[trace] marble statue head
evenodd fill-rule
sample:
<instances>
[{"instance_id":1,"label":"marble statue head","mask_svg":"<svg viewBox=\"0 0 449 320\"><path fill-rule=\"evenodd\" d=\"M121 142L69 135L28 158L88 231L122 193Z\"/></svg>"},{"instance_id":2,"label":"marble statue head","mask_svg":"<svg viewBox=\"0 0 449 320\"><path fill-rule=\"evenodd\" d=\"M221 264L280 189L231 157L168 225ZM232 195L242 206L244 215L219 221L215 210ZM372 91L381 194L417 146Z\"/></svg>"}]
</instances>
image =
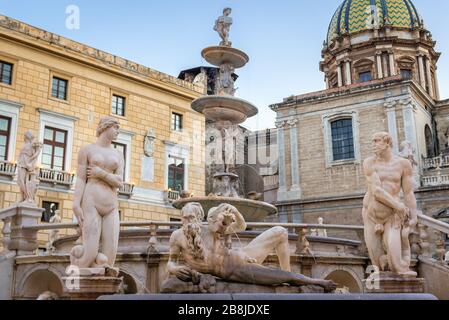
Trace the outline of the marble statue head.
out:
<instances>
[{"instance_id":1,"label":"marble statue head","mask_svg":"<svg viewBox=\"0 0 449 320\"><path fill-rule=\"evenodd\" d=\"M235 221L234 214L230 213L229 210L230 206L236 210L234 207L228 204L224 203L217 207L212 208L209 210L207 219L209 224L209 228L214 232L223 234L227 229L230 224Z\"/></svg>"},{"instance_id":2,"label":"marble statue head","mask_svg":"<svg viewBox=\"0 0 449 320\"><path fill-rule=\"evenodd\" d=\"M373 151L376 155L377 154L381 153L389 148L393 148L393 140L391 136L388 132L378 132L373 135L372 140L372 145Z\"/></svg>"},{"instance_id":3,"label":"marble statue head","mask_svg":"<svg viewBox=\"0 0 449 320\"><path fill-rule=\"evenodd\" d=\"M232 12L232 8L228 7L227 7L223 9L223 14L226 16L230 15Z\"/></svg>"},{"instance_id":4,"label":"marble statue head","mask_svg":"<svg viewBox=\"0 0 449 320\"><path fill-rule=\"evenodd\" d=\"M27 141L31 142L35 139L34 134L30 131L29 130L25 132L24 137L24 141L27 142Z\"/></svg>"},{"instance_id":5,"label":"marble statue head","mask_svg":"<svg viewBox=\"0 0 449 320\"><path fill-rule=\"evenodd\" d=\"M106 116L101 119L97 127L96 132L96 136L99 137L105 132L112 128L114 128L117 133L113 132L110 133L118 135L118 129L120 128L120 124L116 118L110 116ZM110 140L114 140L118 137L114 137L116 138Z\"/></svg>"},{"instance_id":6,"label":"marble statue head","mask_svg":"<svg viewBox=\"0 0 449 320\"><path fill-rule=\"evenodd\" d=\"M200 203L193 202L185 205L181 211L181 218L183 222L183 224L186 223L190 223L194 222L201 223L204 219L204 212L202 207Z\"/></svg>"}]
</instances>

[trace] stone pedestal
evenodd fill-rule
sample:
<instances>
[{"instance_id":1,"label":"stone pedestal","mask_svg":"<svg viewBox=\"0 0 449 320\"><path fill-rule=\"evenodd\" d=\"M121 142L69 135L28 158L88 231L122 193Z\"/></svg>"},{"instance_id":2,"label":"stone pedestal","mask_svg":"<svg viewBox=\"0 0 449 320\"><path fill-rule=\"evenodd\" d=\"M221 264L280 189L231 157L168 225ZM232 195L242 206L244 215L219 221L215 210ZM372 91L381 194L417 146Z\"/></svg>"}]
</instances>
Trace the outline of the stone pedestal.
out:
<instances>
[{"instance_id":1,"label":"stone pedestal","mask_svg":"<svg viewBox=\"0 0 449 320\"><path fill-rule=\"evenodd\" d=\"M36 206L25 204L18 204L8 208L4 209L0 211L0 220L4 220L9 219L10 223L10 238L8 242L8 249L12 251L17 251L17 255L25 255L34 254L35 250L38 249L37 234L37 230L27 230L22 228L24 227L37 226L42 215L45 209L36 207Z\"/></svg>"},{"instance_id":2,"label":"stone pedestal","mask_svg":"<svg viewBox=\"0 0 449 320\"><path fill-rule=\"evenodd\" d=\"M406 277L395 274L391 272L381 272L377 274L373 274L369 279L363 281L364 289L364 293L380 293L384 294L389 293L425 293L425 279L421 278L411 277Z\"/></svg>"},{"instance_id":3,"label":"stone pedestal","mask_svg":"<svg viewBox=\"0 0 449 320\"><path fill-rule=\"evenodd\" d=\"M111 295L119 293L122 283L122 278L117 278L118 270L114 269L94 268L88 269L78 269L79 272L74 268L74 275L72 276L62 278L65 293L69 296L71 300L96 300L99 296Z\"/></svg>"},{"instance_id":4,"label":"stone pedestal","mask_svg":"<svg viewBox=\"0 0 449 320\"><path fill-rule=\"evenodd\" d=\"M237 294L241 293L262 294L287 294L310 293L317 294L324 293L324 289L318 286L311 285L305 286L297 286L281 285L277 286L263 285L247 284L231 282L227 282L217 278L215 285L209 289L208 294ZM184 282L174 277L168 279L162 284L161 291L162 294L198 294L202 293L198 285L195 285L191 282Z\"/></svg>"}]
</instances>

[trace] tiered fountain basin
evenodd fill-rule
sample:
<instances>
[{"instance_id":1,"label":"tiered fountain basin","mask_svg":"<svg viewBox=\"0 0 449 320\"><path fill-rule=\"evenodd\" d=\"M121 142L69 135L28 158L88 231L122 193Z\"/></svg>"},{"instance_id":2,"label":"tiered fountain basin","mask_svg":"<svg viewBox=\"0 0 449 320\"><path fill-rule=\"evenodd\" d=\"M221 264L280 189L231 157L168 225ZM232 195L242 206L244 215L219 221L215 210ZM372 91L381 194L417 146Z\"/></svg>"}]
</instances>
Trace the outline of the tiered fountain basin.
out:
<instances>
[{"instance_id":1,"label":"tiered fountain basin","mask_svg":"<svg viewBox=\"0 0 449 320\"><path fill-rule=\"evenodd\" d=\"M242 99L231 96L221 96L216 95L212 96L207 96L201 97L192 102L192 108L196 111L205 115L207 119L218 122L221 121L228 121L234 124L239 124L244 122L248 117L257 116L258 110L254 105L247 101Z\"/></svg>"},{"instance_id":2,"label":"tiered fountain basin","mask_svg":"<svg viewBox=\"0 0 449 320\"><path fill-rule=\"evenodd\" d=\"M196 202L201 204L206 214L211 208L216 207L224 203L229 204L237 208L247 222L260 222L265 220L268 216L273 215L277 213L277 208L270 204L261 201L257 201L248 199L228 197L216 196L197 196L199 197L194 197L176 200L173 204L174 208L181 209L188 203Z\"/></svg>"},{"instance_id":3,"label":"tiered fountain basin","mask_svg":"<svg viewBox=\"0 0 449 320\"><path fill-rule=\"evenodd\" d=\"M208 62L213 65L218 66L225 64L230 64L234 66L234 68L241 68L249 62L249 58L247 54L240 50L231 47L223 46L213 46L203 49L202 53L202 57Z\"/></svg>"}]
</instances>

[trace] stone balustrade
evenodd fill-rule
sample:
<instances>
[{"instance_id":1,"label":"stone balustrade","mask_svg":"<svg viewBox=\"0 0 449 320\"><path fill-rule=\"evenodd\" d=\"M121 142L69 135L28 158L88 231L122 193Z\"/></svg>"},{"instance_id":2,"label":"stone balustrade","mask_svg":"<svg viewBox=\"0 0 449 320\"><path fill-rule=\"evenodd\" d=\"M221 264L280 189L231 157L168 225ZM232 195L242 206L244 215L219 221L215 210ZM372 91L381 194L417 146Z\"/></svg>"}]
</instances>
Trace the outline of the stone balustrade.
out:
<instances>
[{"instance_id":1,"label":"stone balustrade","mask_svg":"<svg viewBox=\"0 0 449 320\"><path fill-rule=\"evenodd\" d=\"M178 191L168 190L164 192L164 199L166 203L171 203L179 199L180 197L180 192Z\"/></svg>"},{"instance_id":2,"label":"stone balustrade","mask_svg":"<svg viewBox=\"0 0 449 320\"><path fill-rule=\"evenodd\" d=\"M134 189L135 185L133 184L127 183L123 183L123 185L118 191L119 196L127 198L131 198L134 192Z\"/></svg>"},{"instance_id":3,"label":"stone balustrade","mask_svg":"<svg viewBox=\"0 0 449 320\"><path fill-rule=\"evenodd\" d=\"M448 262L444 260L447 253L445 245L445 241L446 235L449 235L449 224L421 214L418 214L418 231L411 235L411 239L412 253L420 257L427 259L432 258L447 266Z\"/></svg>"},{"instance_id":4,"label":"stone balustrade","mask_svg":"<svg viewBox=\"0 0 449 320\"><path fill-rule=\"evenodd\" d=\"M295 250L296 254L305 255L313 255L311 249L309 240L318 241L331 242L337 240L343 240L345 239L324 238L309 236L310 230L314 229L335 230L353 231L359 236L359 241L347 240L353 246L358 246L357 254L364 256L367 255L363 234L364 226L342 225L301 224L291 223L252 223L248 222L247 226L255 236L261 231L274 227L282 227L295 232L290 236L297 237ZM182 226L182 222L146 221L140 222L126 221L120 223L122 229L129 228L149 228L150 238L147 253L155 253L159 252L158 247L161 239L158 238L159 231L169 228L174 230ZM66 229L77 229L79 226L75 223L66 223L62 224L40 224L22 227L23 230L36 233L40 231ZM231 246L232 242L230 240L226 243ZM239 241L244 241L240 234Z\"/></svg>"},{"instance_id":5,"label":"stone balustrade","mask_svg":"<svg viewBox=\"0 0 449 320\"><path fill-rule=\"evenodd\" d=\"M279 182L279 176L277 175L273 175L269 176L265 176L263 177L264 185L265 187L272 186L278 186Z\"/></svg>"},{"instance_id":6,"label":"stone balustrade","mask_svg":"<svg viewBox=\"0 0 449 320\"><path fill-rule=\"evenodd\" d=\"M423 169L425 170L434 169L440 167L448 167L449 165L449 155L439 155L438 157L430 158L424 158L423 161Z\"/></svg>"},{"instance_id":7,"label":"stone balustrade","mask_svg":"<svg viewBox=\"0 0 449 320\"><path fill-rule=\"evenodd\" d=\"M70 189L73 185L75 174L56 170L52 169L40 168L39 170L39 174L38 178L42 185L46 185L52 187L57 186L61 186Z\"/></svg>"},{"instance_id":8,"label":"stone balustrade","mask_svg":"<svg viewBox=\"0 0 449 320\"><path fill-rule=\"evenodd\" d=\"M421 179L422 183L422 187L431 187L445 185L449 185L449 174L442 174L440 169L436 169L436 175L427 176L423 176Z\"/></svg>"},{"instance_id":9,"label":"stone balustrade","mask_svg":"<svg viewBox=\"0 0 449 320\"><path fill-rule=\"evenodd\" d=\"M5 161L0 161L0 177L3 177L7 179L8 180L13 180L15 175L16 175L17 164L11 162Z\"/></svg>"}]
</instances>

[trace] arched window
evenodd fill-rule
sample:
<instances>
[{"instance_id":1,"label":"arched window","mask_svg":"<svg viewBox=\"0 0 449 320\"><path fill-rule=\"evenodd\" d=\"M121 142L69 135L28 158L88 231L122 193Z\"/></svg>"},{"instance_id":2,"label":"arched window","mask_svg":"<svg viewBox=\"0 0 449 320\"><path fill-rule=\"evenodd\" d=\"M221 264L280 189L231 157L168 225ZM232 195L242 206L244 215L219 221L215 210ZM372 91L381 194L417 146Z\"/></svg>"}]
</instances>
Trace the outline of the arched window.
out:
<instances>
[{"instance_id":1,"label":"arched window","mask_svg":"<svg viewBox=\"0 0 449 320\"><path fill-rule=\"evenodd\" d=\"M429 125L426 124L425 129L425 136L427 157L431 158L435 157L434 147L433 138L432 132L429 126Z\"/></svg>"},{"instance_id":2,"label":"arched window","mask_svg":"<svg viewBox=\"0 0 449 320\"><path fill-rule=\"evenodd\" d=\"M333 161L346 160L355 159L354 149L354 145L353 130L352 124L353 120L350 118L348 119L341 119L331 122L332 143L332 147Z\"/></svg>"}]
</instances>

